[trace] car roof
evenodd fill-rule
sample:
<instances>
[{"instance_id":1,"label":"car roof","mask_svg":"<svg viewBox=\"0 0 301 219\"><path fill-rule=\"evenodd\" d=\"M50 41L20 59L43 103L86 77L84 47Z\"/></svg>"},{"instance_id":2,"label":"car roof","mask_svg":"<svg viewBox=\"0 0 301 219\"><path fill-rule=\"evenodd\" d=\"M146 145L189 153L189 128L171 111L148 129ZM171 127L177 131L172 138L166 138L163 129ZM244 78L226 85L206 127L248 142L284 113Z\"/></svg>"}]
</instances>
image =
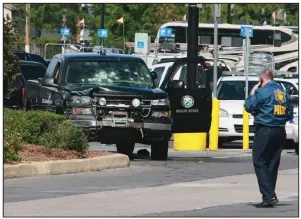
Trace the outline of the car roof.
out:
<instances>
[{"instance_id":1,"label":"car roof","mask_svg":"<svg viewBox=\"0 0 301 219\"><path fill-rule=\"evenodd\" d=\"M97 59L102 60L113 59L120 60L118 59L128 60L132 60L143 61L140 57L132 56L133 55L117 54L105 54L103 55L98 53L86 52L81 52L79 53L72 53L58 54L58 55L67 59Z\"/></svg>"},{"instance_id":2,"label":"car roof","mask_svg":"<svg viewBox=\"0 0 301 219\"><path fill-rule=\"evenodd\" d=\"M165 66L169 67L172 66L174 62L164 62L166 63L162 63L156 64L151 66L151 68L162 67L167 67Z\"/></svg>"},{"instance_id":3,"label":"car roof","mask_svg":"<svg viewBox=\"0 0 301 219\"><path fill-rule=\"evenodd\" d=\"M42 67L46 68L42 63L33 61L21 60L19 60L20 65L37 65L35 66L39 65L37 66L44 66Z\"/></svg>"},{"instance_id":4,"label":"car roof","mask_svg":"<svg viewBox=\"0 0 301 219\"><path fill-rule=\"evenodd\" d=\"M244 76L223 76L221 79L221 81L245 81L246 79L246 77ZM258 77L250 76L248 78L249 81L258 81Z\"/></svg>"}]
</instances>

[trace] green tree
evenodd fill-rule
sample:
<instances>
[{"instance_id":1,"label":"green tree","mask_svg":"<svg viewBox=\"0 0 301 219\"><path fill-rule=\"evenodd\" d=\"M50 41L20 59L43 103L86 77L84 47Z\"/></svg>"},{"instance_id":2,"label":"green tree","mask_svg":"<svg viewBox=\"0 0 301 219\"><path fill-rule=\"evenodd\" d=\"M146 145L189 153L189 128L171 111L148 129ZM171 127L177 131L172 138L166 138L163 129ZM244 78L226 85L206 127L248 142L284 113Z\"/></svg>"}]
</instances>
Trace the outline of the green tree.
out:
<instances>
[{"instance_id":1,"label":"green tree","mask_svg":"<svg viewBox=\"0 0 301 219\"><path fill-rule=\"evenodd\" d=\"M19 61L18 57L13 54L12 51L14 44L18 39L19 37L18 33L14 27L8 15L7 15L6 19L4 16L4 27L3 42L4 40L3 49L3 53L4 65L3 69L4 73L3 86L3 90L4 96L9 96L10 94L8 91L12 83L15 79L16 77L19 73Z\"/></svg>"}]
</instances>

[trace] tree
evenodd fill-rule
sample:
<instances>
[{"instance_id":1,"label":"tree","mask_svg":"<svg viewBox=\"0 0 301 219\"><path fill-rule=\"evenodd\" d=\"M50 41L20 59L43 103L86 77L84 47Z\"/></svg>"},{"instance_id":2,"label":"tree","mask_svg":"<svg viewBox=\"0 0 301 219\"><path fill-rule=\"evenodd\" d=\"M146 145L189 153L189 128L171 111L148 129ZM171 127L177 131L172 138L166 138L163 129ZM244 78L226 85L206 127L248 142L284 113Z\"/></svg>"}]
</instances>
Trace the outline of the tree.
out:
<instances>
[{"instance_id":1,"label":"tree","mask_svg":"<svg viewBox=\"0 0 301 219\"><path fill-rule=\"evenodd\" d=\"M10 94L9 89L18 74L19 74L20 70L19 61L18 57L13 54L12 51L15 42L18 40L19 36L18 32L17 32L13 26L11 21L8 15L7 15L6 19L4 16L4 31L3 38L4 36L3 42L4 40L3 49L3 54L4 64L3 71L4 75L3 82L3 90L4 96L9 96Z\"/></svg>"}]
</instances>

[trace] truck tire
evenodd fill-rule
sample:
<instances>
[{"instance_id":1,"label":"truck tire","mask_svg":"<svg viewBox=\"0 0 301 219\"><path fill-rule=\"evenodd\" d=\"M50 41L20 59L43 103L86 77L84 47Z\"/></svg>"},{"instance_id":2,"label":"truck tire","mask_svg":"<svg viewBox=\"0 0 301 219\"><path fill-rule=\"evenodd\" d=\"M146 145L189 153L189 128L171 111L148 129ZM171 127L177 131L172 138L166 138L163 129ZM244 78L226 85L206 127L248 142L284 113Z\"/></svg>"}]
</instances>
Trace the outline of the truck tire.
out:
<instances>
[{"instance_id":1,"label":"truck tire","mask_svg":"<svg viewBox=\"0 0 301 219\"><path fill-rule=\"evenodd\" d=\"M128 156L131 160L133 159L133 155L132 154L134 150L135 143L126 143L122 144L116 144L117 152Z\"/></svg>"},{"instance_id":2,"label":"truck tire","mask_svg":"<svg viewBox=\"0 0 301 219\"><path fill-rule=\"evenodd\" d=\"M167 142L166 140L159 143L155 143L151 144L151 154L152 160L160 160L162 161L167 160L168 156L168 140Z\"/></svg>"},{"instance_id":3,"label":"truck tire","mask_svg":"<svg viewBox=\"0 0 301 219\"><path fill-rule=\"evenodd\" d=\"M298 156L299 154L299 143L298 142L294 144L295 151Z\"/></svg>"}]
</instances>

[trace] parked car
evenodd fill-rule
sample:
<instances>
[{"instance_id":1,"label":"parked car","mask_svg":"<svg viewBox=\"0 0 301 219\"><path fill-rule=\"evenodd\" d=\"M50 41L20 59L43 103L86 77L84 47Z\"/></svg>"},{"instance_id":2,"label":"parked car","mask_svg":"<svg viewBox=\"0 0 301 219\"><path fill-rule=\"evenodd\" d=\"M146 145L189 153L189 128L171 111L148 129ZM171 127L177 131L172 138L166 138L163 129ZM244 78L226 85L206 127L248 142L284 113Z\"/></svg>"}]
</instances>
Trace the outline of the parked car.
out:
<instances>
[{"instance_id":1,"label":"parked car","mask_svg":"<svg viewBox=\"0 0 301 219\"><path fill-rule=\"evenodd\" d=\"M22 109L24 105L24 96L25 90L24 92L25 84L26 80L30 80L37 79L44 76L46 71L46 67L40 63L38 62L28 61L24 61L20 60L20 75L17 76L9 90L11 93L10 95L5 97L4 100L4 107L15 109Z\"/></svg>"},{"instance_id":2,"label":"parked car","mask_svg":"<svg viewBox=\"0 0 301 219\"><path fill-rule=\"evenodd\" d=\"M299 154L299 140L298 123L298 117L299 119L298 115L299 101L299 97L297 96L293 96L292 98L292 102L294 106L294 118L292 122L293 124L293 134L294 148L297 155Z\"/></svg>"},{"instance_id":3,"label":"parked car","mask_svg":"<svg viewBox=\"0 0 301 219\"><path fill-rule=\"evenodd\" d=\"M217 89L217 97L220 101L220 109L219 132L220 144L227 142L238 140L241 140L243 135L243 107L245 99L245 76L226 76L220 78L218 82ZM275 80L282 85L284 89L288 92L298 93L297 83L291 80L293 79L281 79L275 78ZM286 122L286 129L288 144L293 144L293 128L294 126L292 121ZM253 124L254 118L250 113L249 118L249 135L252 139L254 135L255 130L255 126ZM251 90L258 82L258 77L248 77L249 82L248 89L248 94Z\"/></svg>"},{"instance_id":4,"label":"parked car","mask_svg":"<svg viewBox=\"0 0 301 219\"><path fill-rule=\"evenodd\" d=\"M121 55L89 53L68 53L67 55L59 54L53 57L51 61L44 77L37 80L27 80L25 87L25 96L26 110L37 109L64 115L77 125L82 126L90 139L95 138L101 142L107 144L116 144L118 152L131 156L135 143L151 144L151 155L153 160L166 160L168 155L168 145L171 135L171 128L170 107L167 93L162 90L155 87L154 81L156 78L156 74L150 72L142 59L129 55Z\"/></svg>"},{"instance_id":5,"label":"parked car","mask_svg":"<svg viewBox=\"0 0 301 219\"><path fill-rule=\"evenodd\" d=\"M47 68L48 67L48 63L40 56L36 54L28 53L24 51L11 51L20 58L18 59L20 60L29 61L33 61L38 62L42 64Z\"/></svg>"}]
</instances>

